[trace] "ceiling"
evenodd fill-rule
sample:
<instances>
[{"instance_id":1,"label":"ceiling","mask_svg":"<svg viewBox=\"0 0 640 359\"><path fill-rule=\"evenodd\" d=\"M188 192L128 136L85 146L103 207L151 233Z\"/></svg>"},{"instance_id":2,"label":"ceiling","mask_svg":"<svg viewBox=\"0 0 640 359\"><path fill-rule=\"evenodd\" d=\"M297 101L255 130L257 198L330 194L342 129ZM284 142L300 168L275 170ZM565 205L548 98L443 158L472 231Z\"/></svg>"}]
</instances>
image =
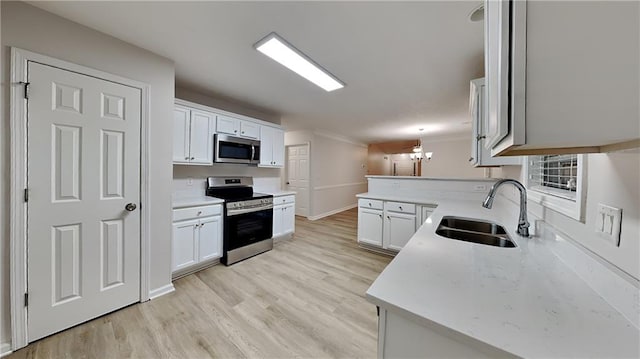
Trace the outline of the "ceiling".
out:
<instances>
[{"instance_id":1,"label":"ceiling","mask_svg":"<svg viewBox=\"0 0 640 359\"><path fill-rule=\"evenodd\" d=\"M481 1L369 2L52 2L31 2L36 6L171 59L176 63L176 85L238 102L280 116L288 129L314 129L332 132L366 143L418 138L422 127L424 136L447 137L470 132L468 109L469 80L483 76L483 23L471 23L466 17ZM345 88L328 93L295 74L253 49L253 44L273 30L347 84Z\"/></svg>"}]
</instances>

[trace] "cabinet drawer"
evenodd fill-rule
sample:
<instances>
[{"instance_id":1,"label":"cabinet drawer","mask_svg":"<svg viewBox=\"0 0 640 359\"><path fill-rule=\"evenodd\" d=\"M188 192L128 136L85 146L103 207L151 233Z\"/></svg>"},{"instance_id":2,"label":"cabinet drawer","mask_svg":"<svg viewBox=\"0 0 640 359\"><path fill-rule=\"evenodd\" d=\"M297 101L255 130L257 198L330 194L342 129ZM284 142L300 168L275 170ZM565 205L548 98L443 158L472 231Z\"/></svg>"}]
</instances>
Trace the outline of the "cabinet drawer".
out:
<instances>
[{"instance_id":1,"label":"cabinet drawer","mask_svg":"<svg viewBox=\"0 0 640 359\"><path fill-rule=\"evenodd\" d=\"M295 196L293 195L287 195L289 196L274 197L273 204L274 206L279 205L291 203L295 203Z\"/></svg>"},{"instance_id":2,"label":"cabinet drawer","mask_svg":"<svg viewBox=\"0 0 640 359\"><path fill-rule=\"evenodd\" d=\"M209 206L204 206L175 209L173 211L173 221L177 221L195 218L217 215L222 215L222 205L211 205Z\"/></svg>"},{"instance_id":3,"label":"cabinet drawer","mask_svg":"<svg viewBox=\"0 0 640 359\"><path fill-rule=\"evenodd\" d=\"M379 200L366 199L362 198L363 199L359 199L358 203L359 207L377 209L383 209L383 202Z\"/></svg>"},{"instance_id":4,"label":"cabinet drawer","mask_svg":"<svg viewBox=\"0 0 640 359\"><path fill-rule=\"evenodd\" d=\"M404 203L398 202L385 202L385 210L394 212L405 213L415 214L416 212L415 204Z\"/></svg>"}]
</instances>

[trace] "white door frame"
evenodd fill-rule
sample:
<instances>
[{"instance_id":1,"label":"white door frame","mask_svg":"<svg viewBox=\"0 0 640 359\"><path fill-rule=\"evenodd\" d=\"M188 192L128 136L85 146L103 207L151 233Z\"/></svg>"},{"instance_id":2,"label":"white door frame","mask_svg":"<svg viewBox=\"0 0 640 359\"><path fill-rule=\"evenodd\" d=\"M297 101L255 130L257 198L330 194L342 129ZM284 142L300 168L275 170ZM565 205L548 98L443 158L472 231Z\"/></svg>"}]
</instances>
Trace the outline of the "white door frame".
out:
<instances>
[{"instance_id":1,"label":"white door frame","mask_svg":"<svg viewBox=\"0 0 640 359\"><path fill-rule=\"evenodd\" d=\"M32 52L12 47L11 53L10 101L10 261L11 344L13 351L28 345L27 326L27 309L24 296L27 291L27 219L26 215L27 205L24 198L27 181L27 102L25 98L23 82L27 82L27 67L29 61L37 62L42 64L140 89L141 93L141 140L140 215L141 254L140 263L140 302L149 300L150 256L150 243L149 232L150 228L149 205L149 128L150 86L144 83L111 74Z\"/></svg>"}]
</instances>

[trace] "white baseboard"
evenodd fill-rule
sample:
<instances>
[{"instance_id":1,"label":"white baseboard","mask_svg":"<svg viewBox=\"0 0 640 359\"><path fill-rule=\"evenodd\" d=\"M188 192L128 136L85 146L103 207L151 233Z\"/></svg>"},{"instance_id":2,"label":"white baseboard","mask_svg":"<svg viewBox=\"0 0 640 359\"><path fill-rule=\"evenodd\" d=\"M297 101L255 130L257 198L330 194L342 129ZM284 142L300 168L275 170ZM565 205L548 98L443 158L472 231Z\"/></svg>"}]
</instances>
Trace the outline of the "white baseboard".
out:
<instances>
[{"instance_id":1,"label":"white baseboard","mask_svg":"<svg viewBox=\"0 0 640 359\"><path fill-rule=\"evenodd\" d=\"M1 343L0 346L0 357L3 357L8 355L12 353L11 344L10 342L5 342L7 343Z\"/></svg>"},{"instance_id":2,"label":"white baseboard","mask_svg":"<svg viewBox=\"0 0 640 359\"><path fill-rule=\"evenodd\" d=\"M150 291L149 294L149 299L152 300L157 298L161 296L172 292L176 290L175 289L172 283L171 283L167 285Z\"/></svg>"},{"instance_id":3,"label":"white baseboard","mask_svg":"<svg viewBox=\"0 0 640 359\"><path fill-rule=\"evenodd\" d=\"M309 220L313 221L332 215L357 207L357 203L354 204L350 205L349 205L345 207L323 213L319 215L308 217Z\"/></svg>"}]
</instances>

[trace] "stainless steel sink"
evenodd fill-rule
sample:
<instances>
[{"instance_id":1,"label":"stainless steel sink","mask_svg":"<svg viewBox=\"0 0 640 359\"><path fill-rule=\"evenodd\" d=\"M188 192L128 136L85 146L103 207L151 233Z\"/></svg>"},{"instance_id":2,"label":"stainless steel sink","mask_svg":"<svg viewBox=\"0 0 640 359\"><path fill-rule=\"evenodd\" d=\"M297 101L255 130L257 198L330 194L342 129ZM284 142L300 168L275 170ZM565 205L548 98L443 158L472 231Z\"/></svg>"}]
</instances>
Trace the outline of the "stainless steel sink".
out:
<instances>
[{"instance_id":1,"label":"stainless steel sink","mask_svg":"<svg viewBox=\"0 0 640 359\"><path fill-rule=\"evenodd\" d=\"M516 244L511 240L503 227L497 224L479 220L469 219L451 216L444 216L435 232L437 234L447 238L465 241L475 243L500 247L511 248L516 247Z\"/></svg>"}]
</instances>

